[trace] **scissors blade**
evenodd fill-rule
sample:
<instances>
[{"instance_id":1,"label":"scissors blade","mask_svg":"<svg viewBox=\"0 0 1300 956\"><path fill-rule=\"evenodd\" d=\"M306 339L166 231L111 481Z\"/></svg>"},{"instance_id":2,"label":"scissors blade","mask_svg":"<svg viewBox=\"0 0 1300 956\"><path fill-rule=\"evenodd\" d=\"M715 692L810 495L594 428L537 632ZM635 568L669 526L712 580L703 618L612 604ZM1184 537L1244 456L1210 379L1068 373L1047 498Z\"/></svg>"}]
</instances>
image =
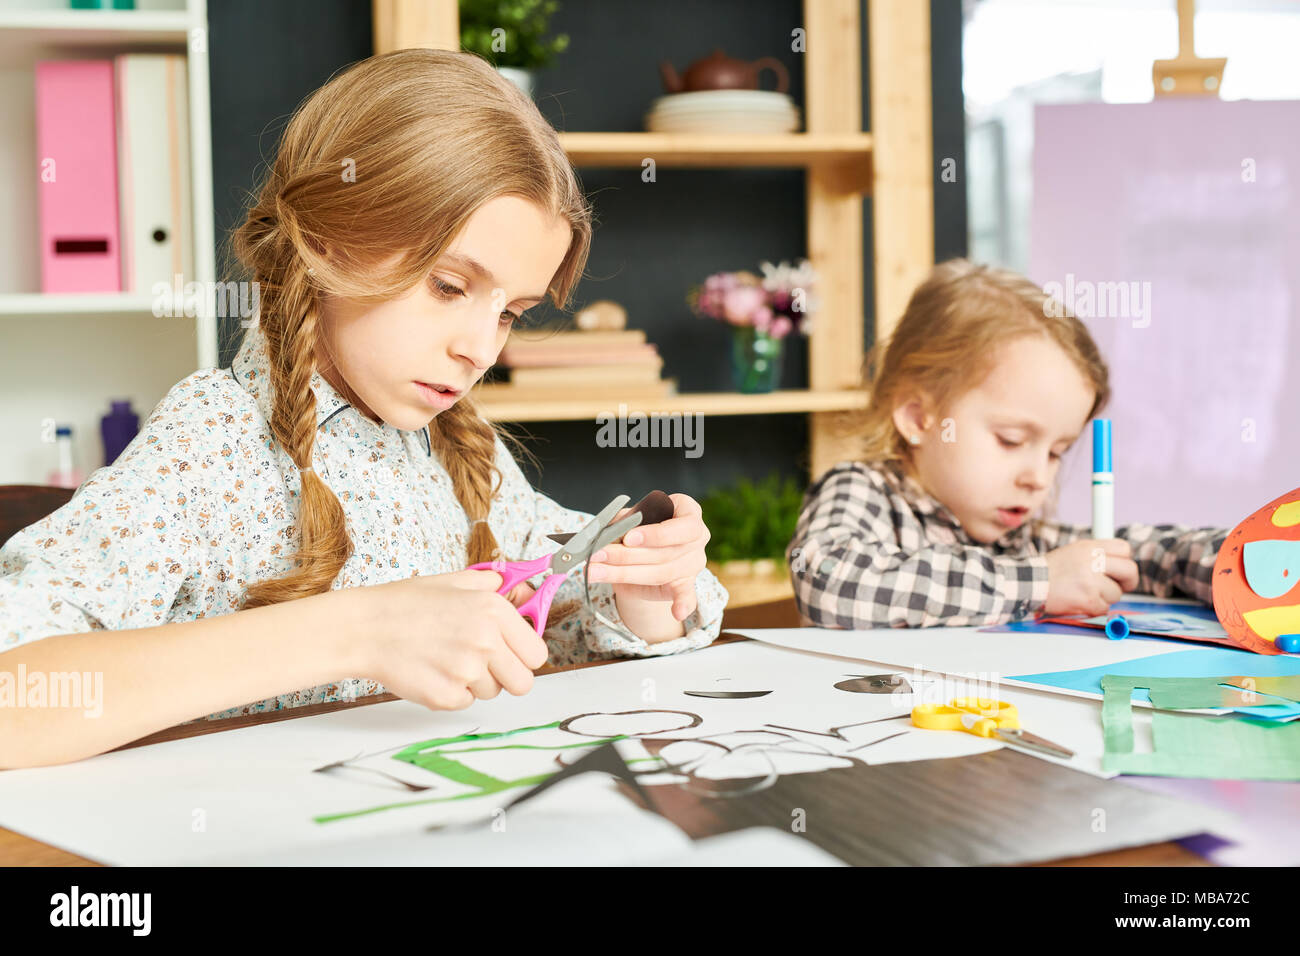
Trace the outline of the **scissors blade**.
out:
<instances>
[{"instance_id":1,"label":"scissors blade","mask_svg":"<svg viewBox=\"0 0 1300 956\"><path fill-rule=\"evenodd\" d=\"M602 532L590 549L593 554L611 542L618 540L639 524L640 520L633 522L632 518L641 519L641 514L629 515L623 521L628 523L626 528L622 523L616 525L612 524ZM555 544L562 545L572 541L577 531L568 531L560 535L547 535ZM621 527L621 531L616 530Z\"/></svg>"},{"instance_id":2,"label":"scissors blade","mask_svg":"<svg viewBox=\"0 0 1300 956\"><path fill-rule=\"evenodd\" d=\"M551 570L556 573L571 571L583 562L602 545L597 544L613 517L630 499L628 495L619 495L608 504L585 526L579 531L573 534L552 557Z\"/></svg>"},{"instance_id":3,"label":"scissors blade","mask_svg":"<svg viewBox=\"0 0 1300 956\"><path fill-rule=\"evenodd\" d=\"M635 513L626 516L605 528L597 537L588 550L588 554L595 553L607 545L620 539L634 527L640 524L644 517L641 513Z\"/></svg>"},{"instance_id":4,"label":"scissors blade","mask_svg":"<svg viewBox=\"0 0 1300 956\"><path fill-rule=\"evenodd\" d=\"M1070 758L1075 755L1073 751L1019 728L999 728L995 733L998 738L1013 746L1019 746L1029 750L1040 752L1059 757Z\"/></svg>"}]
</instances>

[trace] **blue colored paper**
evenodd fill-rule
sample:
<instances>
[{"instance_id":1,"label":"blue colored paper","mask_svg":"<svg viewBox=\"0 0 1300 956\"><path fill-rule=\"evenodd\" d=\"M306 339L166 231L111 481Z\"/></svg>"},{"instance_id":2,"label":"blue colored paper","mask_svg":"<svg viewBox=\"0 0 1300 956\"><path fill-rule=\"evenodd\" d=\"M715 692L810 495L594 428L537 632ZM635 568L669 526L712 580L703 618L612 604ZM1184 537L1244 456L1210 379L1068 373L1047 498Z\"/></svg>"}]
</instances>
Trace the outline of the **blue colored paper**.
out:
<instances>
[{"instance_id":1,"label":"blue colored paper","mask_svg":"<svg viewBox=\"0 0 1300 956\"><path fill-rule=\"evenodd\" d=\"M1247 651L1213 647L1205 647L1167 653L1084 669L1014 676L1009 679L1102 695L1101 678L1110 672L1138 677L1210 677L1228 675L1277 676L1300 674L1300 658L1277 655L1262 655ZM1278 704L1233 709L1247 715L1274 720L1300 715L1300 705ZM1134 699L1149 701L1149 694L1145 688L1134 691Z\"/></svg>"}]
</instances>

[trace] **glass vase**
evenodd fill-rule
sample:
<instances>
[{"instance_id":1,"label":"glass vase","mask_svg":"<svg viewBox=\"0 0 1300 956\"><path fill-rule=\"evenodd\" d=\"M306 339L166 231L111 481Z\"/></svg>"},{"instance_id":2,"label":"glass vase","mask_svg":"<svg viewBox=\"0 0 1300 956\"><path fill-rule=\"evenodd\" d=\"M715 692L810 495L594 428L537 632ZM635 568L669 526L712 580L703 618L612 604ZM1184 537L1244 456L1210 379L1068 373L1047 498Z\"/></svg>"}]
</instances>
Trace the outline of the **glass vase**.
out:
<instances>
[{"instance_id":1,"label":"glass vase","mask_svg":"<svg viewBox=\"0 0 1300 956\"><path fill-rule=\"evenodd\" d=\"M734 386L738 392L753 394L773 391L780 382L783 361L783 341L751 326L733 328L731 368Z\"/></svg>"}]
</instances>

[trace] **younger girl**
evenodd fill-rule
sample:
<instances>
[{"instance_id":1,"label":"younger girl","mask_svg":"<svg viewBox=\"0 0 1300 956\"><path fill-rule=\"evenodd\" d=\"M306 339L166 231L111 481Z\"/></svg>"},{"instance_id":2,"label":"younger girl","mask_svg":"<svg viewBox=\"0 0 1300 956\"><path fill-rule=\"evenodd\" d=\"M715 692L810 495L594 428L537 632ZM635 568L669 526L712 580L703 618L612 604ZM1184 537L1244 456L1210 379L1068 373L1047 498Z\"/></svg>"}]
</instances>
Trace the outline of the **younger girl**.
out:
<instances>
[{"instance_id":1,"label":"younger girl","mask_svg":"<svg viewBox=\"0 0 1300 956\"><path fill-rule=\"evenodd\" d=\"M464 569L499 556L522 560L557 550L549 534L579 531L592 515L562 507L530 487L503 442L468 396L526 309L547 297L563 309L585 265L591 234L591 213L555 133L526 96L479 57L440 50L408 49L364 60L324 85L292 117L257 201L234 236L234 253L259 285L260 311L229 370L201 369L173 387L117 462L92 474L67 505L13 537L0 553L0 667L10 672L75 673L102 682L101 713L87 721L91 707L0 708L0 768L56 763L95 754L177 722L352 698L387 690L434 708L462 708L500 692L525 693L541 663L679 652L709 644L719 631L726 592L704 567L707 533L696 501L677 493L673 518L632 532L594 556L588 570L594 613L583 600L581 571L559 589L543 641L515 609L532 591L527 584L499 597L500 574Z\"/></svg>"},{"instance_id":2,"label":"younger girl","mask_svg":"<svg viewBox=\"0 0 1300 956\"><path fill-rule=\"evenodd\" d=\"M1227 530L1134 524L1117 530L1117 539L1091 540L1089 530L1049 521L1039 515L1053 490L1060 460L1109 397L1107 369L1085 326L1027 279L1009 272L952 260L942 264L916 289L895 332L869 364L870 396L862 427L863 460L841 462L809 487L787 556L801 618L817 627L848 628L990 624L1039 613L1100 615L1127 590L1167 596L1177 592L1211 603L1211 571Z\"/></svg>"}]
</instances>

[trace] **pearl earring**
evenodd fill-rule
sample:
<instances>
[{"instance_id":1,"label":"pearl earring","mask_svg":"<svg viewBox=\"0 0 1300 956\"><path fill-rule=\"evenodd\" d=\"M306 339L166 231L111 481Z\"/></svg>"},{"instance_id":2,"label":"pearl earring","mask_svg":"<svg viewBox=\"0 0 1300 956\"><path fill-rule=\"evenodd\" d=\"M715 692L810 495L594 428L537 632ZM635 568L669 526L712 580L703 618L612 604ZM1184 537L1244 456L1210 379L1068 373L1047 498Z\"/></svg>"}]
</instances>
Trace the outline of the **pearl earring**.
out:
<instances>
[{"instance_id":1,"label":"pearl earring","mask_svg":"<svg viewBox=\"0 0 1300 956\"><path fill-rule=\"evenodd\" d=\"M912 434L909 439L910 443L913 445L919 445L921 440L920 435L918 434Z\"/></svg>"}]
</instances>

